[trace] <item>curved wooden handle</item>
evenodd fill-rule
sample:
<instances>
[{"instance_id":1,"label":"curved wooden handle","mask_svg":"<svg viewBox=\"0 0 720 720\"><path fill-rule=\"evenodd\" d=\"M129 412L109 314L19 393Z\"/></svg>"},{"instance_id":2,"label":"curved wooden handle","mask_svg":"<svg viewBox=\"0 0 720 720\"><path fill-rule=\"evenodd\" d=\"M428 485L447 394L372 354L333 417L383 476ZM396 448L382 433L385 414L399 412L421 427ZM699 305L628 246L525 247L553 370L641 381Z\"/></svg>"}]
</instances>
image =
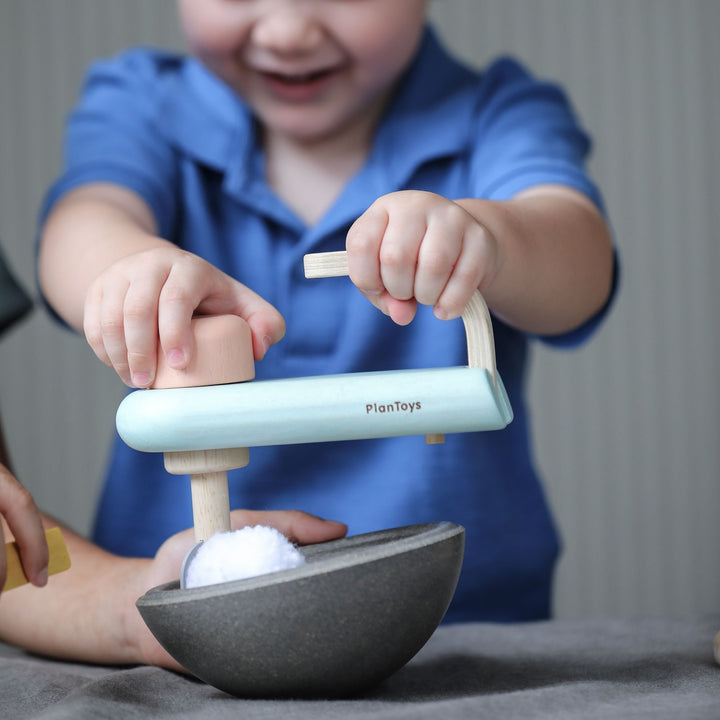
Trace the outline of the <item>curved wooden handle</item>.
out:
<instances>
[{"instance_id":1,"label":"curved wooden handle","mask_svg":"<svg viewBox=\"0 0 720 720\"><path fill-rule=\"evenodd\" d=\"M468 352L468 367L477 367L487 369L496 388L497 386L497 371L492 324L487 306L480 292L476 290L461 316L465 329ZM304 269L306 278L320 278L344 276L348 275L347 253L343 251L309 254L304 256Z\"/></svg>"}]
</instances>

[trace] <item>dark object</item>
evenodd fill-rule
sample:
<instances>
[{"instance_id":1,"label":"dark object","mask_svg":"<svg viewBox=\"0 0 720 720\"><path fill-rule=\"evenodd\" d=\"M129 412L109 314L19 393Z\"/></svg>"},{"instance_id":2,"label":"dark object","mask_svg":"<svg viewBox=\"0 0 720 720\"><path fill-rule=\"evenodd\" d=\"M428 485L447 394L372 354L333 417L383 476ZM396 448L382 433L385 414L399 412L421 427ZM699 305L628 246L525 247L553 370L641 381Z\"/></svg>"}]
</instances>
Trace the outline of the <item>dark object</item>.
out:
<instances>
[{"instance_id":1,"label":"dark object","mask_svg":"<svg viewBox=\"0 0 720 720\"><path fill-rule=\"evenodd\" d=\"M4 333L10 326L21 319L33 309L33 302L13 275L6 263L3 255L0 250L0 336Z\"/></svg>"},{"instance_id":2,"label":"dark object","mask_svg":"<svg viewBox=\"0 0 720 720\"><path fill-rule=\"evenodd\" d=\"M387 530L300 548L307 560L307 565L261 576L199 588L181 590L177 581L152 589L136 602L144 621L162 645L184 667L205 682L234 695L246 697L336 697L357 694L377 684L407 663L429 639L444 615L453 596L461 568L464 549L464 529L448 521Z\"/></svg>"}]
</instances>

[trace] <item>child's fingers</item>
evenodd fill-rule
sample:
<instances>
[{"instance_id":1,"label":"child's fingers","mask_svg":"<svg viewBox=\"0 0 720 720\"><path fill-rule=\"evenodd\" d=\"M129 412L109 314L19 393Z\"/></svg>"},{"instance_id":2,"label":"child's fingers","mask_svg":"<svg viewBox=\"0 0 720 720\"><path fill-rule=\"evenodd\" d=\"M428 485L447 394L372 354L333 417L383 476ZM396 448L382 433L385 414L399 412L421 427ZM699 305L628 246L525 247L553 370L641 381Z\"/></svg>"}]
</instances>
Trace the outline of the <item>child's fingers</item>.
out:
<instances>
[{"instance_id":1,"label":"child's fingers","mask_svg":"<svg viewBox=\"0 0 720 720\"><path fill-rule=\"evenodd\" d=\"M169 366L176 369L182 369L186 367L195 350L191 324L192 315L218 315L232 313L244 316L235 310L235 286L240 284L213 265L193 254L185 253L174 261L161 292L158 307L158 327L161 346Z\"/></svg>"},{"instance_id":2,"label":"child's fingers","mask_svg":"<svg viewBox=\"0 0 720 720\"><path fill-rule=\"evenodd\" d=\"M392 297L398 300L411 300L414 296L415 274L419 250L427 228L424 213L398 211L391 214L379 251L380 270L383 286Z\"/></svg>"},{"instance_id":3,"label":"child's fingers","mask_svg":"<svg viewBox=\"0 0 720 720\"><path fill-rule=\"evenodd\" d=\"M285 332L285 323L280 313L269 303L245 286L209 263L195 256L186 254L184 258L174 264L160 295L158 310L158 325L161 344L169 365L180 369L186 365L194 351L190 321L194 313L207 315L236 314L247 321L252 332L254 356L259 361L270 346L281 339Z\"/></svg>"},{"instance_id":4,"label":"child's fingers","mask_svg":"<svg viewBox=\"0 0 720 720\"><path fill-rule=\"evenodd\" d=\"M147 274L138 275L129 286L124 301L124 332L128 366L132 384L139 388L150 387L154 380L157 367L158 325L158 299L167 276L167 268L163 265L149 267Z\"/></svg>"},{"instance_id":5,"label":"child's fingers","mask_svg":"<svg viewBox=\"0 0 720 720\"><path fill-rule=\"evenodd\" d=\"M460 316L469 302L472 296L488 273L492 263L491 248L484 230L480 225L469 227L464 237L461 251L450 278L435 305L434 312L439 319L452 319Z\"/></svg>"},{"instance_id":6,"label":"child's fingers","mask_svg":"<svg viewBox=\"0 0 720 720\"><path fill-rule=\"evenodd\" d=\"M102 289L100 284L96 282L90 288L87 295L84 308L83 325L83 331L87 341L93 351L100 360L108 366L113 366L104 346L100 317L102 302Z\"/></svg>"},{"instance_id":7,"label":"child's fingers","mask_svg":"<svg viewBox=\"0 0 720 720\"><path fill-rule=\"evenodd\" d=\"M32 583L38 586L43 586L47 583L49 554L40 514L31 495L4 466L0 463L0 512L5 518L20 549L20 554L25 574ZM0 547L4 559L4 543ZM0 582L0 589L4 583L4 576ZM6 571L3 565L3 577Z\"/></svg>"},{"instance_id":8,"label":"child's fingers","mask_svg":"<svg viewBox=\"0 0 720 720\"><path fill-rule=\"evenodd\" d=\"M435 305L443 292L447 283L453 272L462 248L461 230L445 224L435 222L429 224L418 253L418 257L414 285L414 296L420 304L431 306Z\"/></svg>"},{"instance_id":9,"label":"child's fingers","mask_svg":"<svg viewBox=\"0 0 720 720\"><path fill-rule=\"evenodd\" d=\"M127 289L127 282L121 277L115 277L110 280L106 277L101 277L89 288L84 307L83 328L87 341L99 359L107 365L114 368L125 384L131 384L127 360L127 355L124 338L123 317L124 296Z\"/></svg>"},{"instance_id":10,"label":"child's fingers","mask_svg":"<svg viewBox=\"0 0 720 720\"><path fill-rule=\"evenodd\" d=\"M239 287L235 289L239 297L239 306L237 313L248 322L253 336L253 348L255 360L262 360L269 347L281 340L285 333L285 321L281 314L268 302L248 288L238 283Z\"/></svg>"},{"instance_id":11,"label":"child's fingers","mask_svg":"<svg viewBox=\"0 0 720 720\"><path fill-rule=\"evenodd\" d=\"M398 300L386 293L379 300L378 305L382 305L382 311L392 319L397 324L403 326L407 325L414 319L417 309L417 302L415 299L405 300Z\"/></svg>"},{"instance_id":12,"label":"child's fingers","mask_svg":"<svg viewBox=\"0 0 720 720\"><path fill-rule=\"evenodd\" d=\"M190 302L185 298L174 297L170 300L163 289L158 306L157 329L162 349L168 366L177 370L181 370L186 367L195 351L195 347L190 323L194 313L194 303Z\"/></svg>"},{"instance_id":13,"label":"child's fingers","mask_svg":"<svg viewBox=\"0 0 720 720\"><path fill-rule=\"evenodd\" d=\"M253 343L254 358L258 361L262 359L270 346L281 340L285 333L285 321L279 311L270 303L245 285L211 265L213 272L204 297L196 310L201 313L214 315L225 314L234 314L246 320L251 330Z\"/></svg>"},{"instance_id":14,"label":"child's fingers","mask_svg":"<svg viewBox=\"0 0 720 720\"><path fill-rule=\"evenodd\" d=\"M346 237L346 246L350 279L362 293L369 297L379 294L384 291L384 287L380 271L379 251L389 220L388 212L377 202L353 223Z\"/></svg>"},{"instance_id":15,"label":"child's fingers","mask_svg":"<svg viewBox=\"0 0 720 720\"><path fill-rule=\"evenodd\" d=\"M132 380L130 376L125 335L124 303L129 284L123 275L114 275L106 280L103 286L103 294L100 309L100 328L103 346L111 365L126 385L132 386Z\"/></svg>"}]
</instances>

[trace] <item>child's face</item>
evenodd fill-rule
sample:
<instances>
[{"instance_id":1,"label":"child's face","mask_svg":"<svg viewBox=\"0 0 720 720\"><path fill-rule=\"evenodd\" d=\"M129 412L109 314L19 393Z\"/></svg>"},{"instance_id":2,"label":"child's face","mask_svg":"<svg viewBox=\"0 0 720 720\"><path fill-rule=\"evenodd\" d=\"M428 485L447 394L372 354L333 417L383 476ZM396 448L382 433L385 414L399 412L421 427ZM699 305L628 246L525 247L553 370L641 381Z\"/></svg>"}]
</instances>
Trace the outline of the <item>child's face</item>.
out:
<instances>
[{"instance_id":1,"label":"child's face","mask_svg":"<svg viewBox=\"0 0 720 720\"><path fill-rule=\"evenodd\" d=\"M428 0L178 0L181 22L192 52L213 72L248 102L267 129L301 141L313 141L366 126L377 118L395 82L411 61L421 36Z\"/></svg>"}]
</instances>

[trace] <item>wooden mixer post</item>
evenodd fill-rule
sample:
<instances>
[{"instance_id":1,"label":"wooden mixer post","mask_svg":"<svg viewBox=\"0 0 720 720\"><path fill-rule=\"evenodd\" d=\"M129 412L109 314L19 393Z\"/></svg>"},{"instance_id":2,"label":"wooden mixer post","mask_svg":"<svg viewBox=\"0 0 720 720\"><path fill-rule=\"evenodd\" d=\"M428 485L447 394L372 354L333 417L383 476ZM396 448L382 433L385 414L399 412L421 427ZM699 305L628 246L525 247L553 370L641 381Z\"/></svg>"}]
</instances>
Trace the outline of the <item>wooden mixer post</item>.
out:
<instances>
[{"instance_id":1,"label":"wooden mixer post","mask_svg":"<svg viewBox=\"0 0 720 720\"><path fill-rule=\"evenodd\" d=\"M191 362L186 369L179 371L167 366L162 349L158 350L158 367L153 388L183 388L234 383L252 380L255 375L251 333L248 325L242 318L232 315L196 317L192 321L195 349ZM230 531L230 515L227 470L247 466L249 459L248 448L228 448L221 449L169 452L164 453L165 468L169 473L177 475L190 474L195 542L204 541L217 532Z\"/></svg>"}]
</instances>

